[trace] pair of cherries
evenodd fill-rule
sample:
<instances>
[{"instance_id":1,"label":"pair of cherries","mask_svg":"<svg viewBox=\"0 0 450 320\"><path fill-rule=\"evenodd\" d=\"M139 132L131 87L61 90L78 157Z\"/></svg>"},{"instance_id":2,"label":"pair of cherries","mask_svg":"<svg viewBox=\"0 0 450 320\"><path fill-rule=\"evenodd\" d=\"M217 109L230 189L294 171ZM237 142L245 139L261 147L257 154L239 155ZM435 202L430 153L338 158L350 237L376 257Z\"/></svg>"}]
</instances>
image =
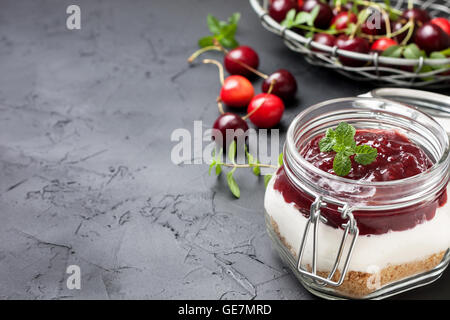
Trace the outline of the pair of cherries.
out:
<instances>
[{"instance_id":1,"label":"pair of cherries","mask_svg":"<svg viewBox=\"0 0 450 320\"><path fill-rule=\"evenodd\" d=\"M285 107L283 101L289 101L294 98L297 90L297 84L295 79L291 73L285 69L281 69L275 72L270 75L266 75L258 71L259 61L258 55L251 47L245 46L240 46L230 51L226 51L224 59L224 64L226 69L231 75L224 79L218 100L231 108L242 108L247 107L247 115L243 117L231 112L222 113L214 122L213 129L219 130L225 139L227 129L236 130L240 129L244 132L248 131L247 117L257 128L270 128L276 126L280 121L284 112ZM263 78L262 89L262 93L255 95L255 90L250 80L255 74Z\"/></svg>"}]
</instances>

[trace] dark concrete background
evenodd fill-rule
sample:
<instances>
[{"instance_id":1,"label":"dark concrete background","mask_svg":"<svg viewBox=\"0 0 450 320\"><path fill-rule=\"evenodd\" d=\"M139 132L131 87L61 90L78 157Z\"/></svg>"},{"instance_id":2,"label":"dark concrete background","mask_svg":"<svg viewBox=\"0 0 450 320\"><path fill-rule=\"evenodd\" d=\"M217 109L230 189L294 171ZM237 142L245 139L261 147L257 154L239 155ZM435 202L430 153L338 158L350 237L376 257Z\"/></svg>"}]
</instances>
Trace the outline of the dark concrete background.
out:
<instances>
[{"instance_id":1,"label":"dark concrete background","mask_svg":"<svg viewBox=\"0 0 450 320\"><path fill-rule=\"evenodd\" d=\"M237 36L240 43L252 46L259 52L262 70L268 72L284 67L295 73L299 86L298 101L287 107L281 126L283 131L300 110L322 100L360 94L371 89L370 85L352 82L334 73L308 65L301 56L287 50L279 38L263 30L247 1L124 1L115 0L93 1L28 1L2 0L0 9L0 299L122 298L175 299L312 299L281 263L265 232L263 216L263 183L245 170L236 174L243 195L240 200L234 200L228 191L224 177L208 177L206 165L174 165L170 160L170 133L177 128L193 129L193 120L203 120L205 129L210 127L218 114L214 101L219 89L217 70L212 66L187 66L186 59L196 48L197 38L207 34L206 15L212 13L224 19L237 10L242 13ZM448 273L434 285L400 296L406 298L450 298L450 278ZM66 30L66 6L73 3L80 5L82 12L82 29L77 31ZM82 274L82 290L67 290L65 268L72 264L80 265Z\"/></svg>"}]
</instances>

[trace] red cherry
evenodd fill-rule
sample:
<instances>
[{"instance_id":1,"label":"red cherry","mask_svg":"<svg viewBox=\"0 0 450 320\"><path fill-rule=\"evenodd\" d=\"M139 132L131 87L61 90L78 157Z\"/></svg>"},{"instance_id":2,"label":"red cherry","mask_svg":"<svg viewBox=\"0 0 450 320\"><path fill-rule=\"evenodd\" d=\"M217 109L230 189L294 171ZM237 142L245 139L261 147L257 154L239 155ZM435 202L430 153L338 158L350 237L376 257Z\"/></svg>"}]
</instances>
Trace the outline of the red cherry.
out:
<instances>
[{"instance_id":1,"label":"red cherry","mask_svg":"<svg viewBox=\"0 0 450 320\"><path fill-rule=\"evenodd\" d=\"M251 101L247 109L247 113L250 114L254 109L258 108L249 118L253 124L260 128L270 128L276 125L280 122L282 116L285 108L282 100L278 97L272 94L261 93L255 96Z\"/></svg>"},{"instance_id":2,"label":"red cherry","mask_svg":"<svg viewBox=\"0 0 450 320\"><path fill-rule=\"evenodd\" d=\"M450 36L450 20L447 20L449 19L438 17L440 18L435 18L431 20L431 24L432 23L438 26L446 33Z\"/></svg>"},{"instance_id":3,"label":"red cherry","mask_svg":"<svg viewBox=\"0 0 450 320\"><path fill-rule=\"evenodd\" d=\"M212 138L222 149L226 142L230 143L233 141L230 136L227 142L227 128L234 131L232 132L228 131L228 134L234 134L234 140L239 140L240 136L245 134L249 128L247 122L237 115L232 113L227 112L219 116L214 123L213 128L216 132L213 131ZM217 133L220 132L220 135ZM225 150L228 148L224 148Z\"/></svg>"},{"instance_id":4,"label":"red cherry","mask_svg":"<svg viewBox=\"0 0 450 320\"><path fill-rule=\"evenodd\" d=\"M231 74L236 74L244 76L252 75L252 72L246 68L241 64L237 62L241 62L255 69L257 69L259 65L259 58L257 54L251 47L245 46L240 46L230 51L225 55L224 62L225 67L227 71Z\"/></svg>"},{"instance_id":5,"label":"red cherry","mask_svg":"<svg viewBox=\"0 0 450 320\"><path fill-rule=\"evenodd\" d=\"M373 43L371 47L371 51L375 51L380 53L384 51L388 48L394 45L395 45L399 44L394 40L389 38L380 38Z\"/></svg>"},{"instance_id":6,"label":"red cherry","mask_svg":"<svg viewBox=\"0 0 450 320\"><path fill-rule=\"evenodd\" d=\"M356 23L357 21L357 17L354 13L350 12L344 12L346 11L338 13L336 16L334 16L331 22L331 25L335 25L337 30L341 30L347 28L347 26L351 23Z\"/></svg>"},{"instance_id":7,"label":"red cherry","mask_svg":"<svg viewBox=\"0 0 450 320\"><path fill-rule=\"evenodd\" d=\"M430 54L431 52L444 50L449 46L450 40L449 36L438 26L434 24L430 23L426 23L416 31L415 38L415 42L420 49L425 50L427 54Z\"/></svg>"},{"instance_id":8,"label":"red cherry","mask_svg":"<svg viewBox=\"0 0 450 320\"><path fill-rule=\"evenodd\" d=\"M302 8L303 11L310 12L317 6L319 6L319 11L317 16L315 20L314 21L314 25L316 28L323 29L328 29L330 25L333 15L332 10L330 6L318 0L306 0Z\"/></svg>"},{"instance_id":9,"label":"red cherry","mask_svg":"<svg viewBox=\"0 0 450 320\"><path fill-rule=\"evenodd\" d=\"M421 25L429 21L431 19L430 18L429 14L425 10L417 8L411 8L413 9L408 9L404 11L401 17L407 20L411 18L417 23L418 21Z\"/></svg>"},{"instance_id":10,"label":"red cherry","mask_svg":"<svg viewBox=\"0 0 450 320\"><path fill-rule=\"evenodd\" d=\"M336 43L339 49L346 50L359 53L368 53L370 48L369 49L369 44L365 39L356 37L354 38L350 38L346 35L342 35L337 38ZM359 67L364 65L368 62L364 60L359 60L340 56L339 59L343 65L354 67Z\"/></svg>"},{"instance_id":11,"label":"red cherry","mask_svg":"<svg viewBox=\"0 0 450 320\"><path fill-rule=\"evenodd\" d=\"M269 14L274 20L278 22L282 22L285 18L288 12L292 9L298 9L296 0L272 0L269 5Z\"/></svg>"},{"instance_id":12,"label":"red cherry","mask_svg":"<svg viewBox=\"0 0 450 320\"><path fill-rule=\"evenodd\" d=\"M284 69L281 69L271 74L267 79L265 79L262 85L262 91L267 93L273 80L275 80L275 82L271 93L279 97L285 101L292 100L295 96L297 89L297 83L293 75L288 71Z\"/></svg>"},{"instance_id":13,"label":"red cherry","mask_svg":"<svg viewBox=\"0 0 450 320\"><path fill-rule=\"evenodd\" d=\"M332 35L324 33L316 33L315 35L314 33L313 41L325 45L332 47L335 46L336 40L336 38ZM321 50L313 48L312 50L318 52L322 52Z\"/></svg>"},{"instance_id":14,"label":"red cherry","mask_svg":"<svg viewBox=\"0 0 450 320\"><path fill-rule=\"evenodd\" d=\"M220 99L227 105L233 107L242 107L247 105L254 96L254 89L252 85L249 80L242 76L238 75L233 75L226 78L220 92Z\"/></svg>"}]
</instances>

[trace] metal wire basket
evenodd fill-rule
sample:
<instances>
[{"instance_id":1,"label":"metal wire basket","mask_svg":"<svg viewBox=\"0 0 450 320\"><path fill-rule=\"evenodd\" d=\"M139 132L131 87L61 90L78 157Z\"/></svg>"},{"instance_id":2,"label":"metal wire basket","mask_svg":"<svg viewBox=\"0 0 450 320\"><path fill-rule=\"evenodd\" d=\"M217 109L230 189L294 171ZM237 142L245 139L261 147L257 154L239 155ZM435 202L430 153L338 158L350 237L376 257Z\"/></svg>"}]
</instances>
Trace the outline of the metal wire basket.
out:
<instances>
[{"instance_id":1,"label":"metal wire basket","mask_svg":"<svg viewBox=\"0 0 450 320\"><path fill-rule=\"evenodd\" d=\"M437 88L450 88L450 58L442 59L428 59L424 58L412 59L386 57L376 53L367 54L357 53L328 46L315 42L310 38L305 37L282 26L269 16L267 9L268 5L268 0L250 0L251 6L259 17L264 28L282 37L286 46L292 50L303 54L306 60L311 64L333 69L349 78L360 81L371 81L378 85L386 85L404 87ZM414 5L425 9L433 16L450 17L450 0L435 1L431 0L424 1L420 0L415 0ZM367 61L366 67L351 67L343 65L338 60L339 56L360 60ZM397 9L403 9L407 8L407 2L402 0L392 0L392 6ZM427 72L421 72L425 66L448 66ZM400 68L409 66L415 67L413 72L403 70ZM321 52L312 51L311 48L319 49Z\"/></svg>"}]
</instances>

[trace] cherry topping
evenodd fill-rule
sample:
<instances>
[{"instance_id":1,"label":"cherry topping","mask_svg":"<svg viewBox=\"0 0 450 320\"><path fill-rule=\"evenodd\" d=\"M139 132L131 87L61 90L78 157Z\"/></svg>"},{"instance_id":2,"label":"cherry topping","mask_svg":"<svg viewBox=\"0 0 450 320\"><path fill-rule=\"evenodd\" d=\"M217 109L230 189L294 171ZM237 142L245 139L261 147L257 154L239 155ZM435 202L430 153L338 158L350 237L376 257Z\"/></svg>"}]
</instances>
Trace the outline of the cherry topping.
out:
<instances>
[{"instance_id":1,"label":"cherry topping","mask_svg":"<svg viewBox=\"0 0 450 320\"><path fill-rule=\"evenodd\" d=\"M323 29L328 29L330 25L333 15L332 10L330 6L318 0L306 0L302 8L303 11L310 12L317 6L319 6L319 11L317 16L315 20L314 21L314 25L316 28Z\"/></svg>"},{"instance_id":2,"label":"cherry topping","mask_svg":"<svg viewBox=\"0 0 450 320\"><path fill-rule=\"evenodd\" d=\"M314 33L313 41L325 45L332 47L334 46L336 42L336 38L332 35L325 33L316 33L315 35ZM322 51L318 49L312 48L312 50L318 52L322 52Z\"/></svg>"},{"instance_id":3,"label":"cherry topping","mask_svg":"<svg viewBox=\"0 0 450 320\"><path fill-rule=\"evenodd\" d=\"M282 22L285 18L288 12L292 9L298 9L296 0L271 0L269 6L269 14L274 20L278 22Z\"/></svg>"},{"instance_id":4,"label":"cherry topping","mask_svg":"<svg viewBox=\"0 0 450 320\"><path fill-rule=\"evenodd\" d=\"M282 116L285 108L282 100L278 96L271 94L262 93L257 95L253 98L248 106L247 113L249 114L249 118L253 124L260 128L270 128L276 125L280 122Z\"/></svg>"},{"instance_id":5,"label":"cherry topping","mask_svg":"<svg viewBox=\"0 0 450 320\"><path fill-rule=\"evenodd\" d=\"M243 66L242 63L247 65L255 69L257 69L259 65L259 58L257 54L251 47L245 46L240 46L230 51L225 55L224 62L225 67L227 71L231 74L236 74L244 76L248 76L252 74L252 72Z\"/></svg>"},{"instance_id":6,"label":"cherry topping","mask_svg":"<svg viewBox=\"0 0 450 320\"><path fill-rule=\"evenodd\" d=\"M394 45L395 45L399 44L393 39L387 38L380 38L373 43L371 47L371 51L375 51L380 53L384 51L388 48Z\"/></svg>"},{"instance_id":7,"label":"cherry topping","mask_svg":"<svg viewBox=\"0 0 450 320\"><path fill-rule=\"evenodd\" d=\"M404 11L401 17L407 20L410 20L408 19L413 18L414 22L418 22L421 24L423 24L429 21L430 20L430 16L428 15L427 11L418 8L414 8L412 9L408 9Z\"/></svg>"},{"instance_id":8,"label":"cherry topping","mask_svg":"<svg viewBox=\"0 0 450 320\"><path fill-rule=\"evenodd\" d=\"M359 53L369 53L369 44L366 39L355 37L356 38L351 38L346 35L342 35L337 38L336 43L339 49L346 50ZM359 67L365 65L368 61L354 59L341 56L340 55L339 59L343 65L355 67Z\"/></svg>"},{"instance_id":9,"label":"cherry topping","mask_svg":"<svg viewBox=\"0 0 450 320\"><path fill-rule=\"evenodd\" d=\"M297 90L297 83L293 75L288 71L284 69L281 69L271 74L268 78L267 77L264 81L262 85L262 91L267 93L273 80L275 81L271 93L279 97L285 101L288 101L294 98Z\"/></svg>"},{"instance_id":10,"label":"cherry topping","mask_svg":"<svg viewBox=\"0 0 450 320\"><path fill-rule=\"evenodd\" d=\"M331 22L331 25L335 25L337 30L341 30L347 28L350 23L356 23L357 21L357 17L354 13L350 12L344 12L346 11L338 13L336 16L334 16Z\"/></svg>"},{"instance_id":11,"label":"cherry topping","mask_svg":"<svg viewBox=\"0 0 450 320\"><path fill-rule=\"evenodd\" d=\"M220 92L220 99L227 105L233 107L242 107L247 105L254 96L254 89L252 85L249 80L242 76L238 75L233 75L226 78Z\"/></svg>"},{"instance_id":12,"label":"cherry topping","mask_svg":"<svg viewBox=\"0 0 450 320\"><path fill-rule=\"evenodd\" d=\"M213 128L214 130L218 130L220 132L220 136L217 132L213 132L212 138L214 139L219 146L223 148L223 147L227 141L226 139L227 135L227 129L234 130L233 132L229 132L228 134L234 134L234 140L238 140L238 137L245 134L249 128L246 121L239 116L235 114L227 112L219 116L214 123ZM230 136L228 143L230 143L233 141ZM225 150L228 148L224 148Z\"/></svg>"},{"instance_id":13,"label":"cherry topping","mask_svg":"<svg viewBox=\"0 0 450 320\"><path fill-rule=\"evenodd\" d=\"M415 38L415 43L428 54L435 51L440 51L446 49L449 45L449 36L438 26L432 23L426 23L416 31Z\"/></svg>"},{"instance_id":14,"label":"cherry topping","mask_svg":"<svg viewBox=\"0 0 450 320\"><path fill-rule=\"evenodd\" d=\"M356 130L355 140L358 145L366 144L377 149L378 153L376 160L368 165L362 165L353 160L352 155L352 168L350 173L346 178L355 180L374 181L389 181L402 179L416 175L429 169L434 164L431 160L421 148L412 142L404 135L394 130L377 130ZM334 152L324 153L320 151L318 143L323 136L321 135L312 139L300 152L305 159L324 171L329 173L334 174L333 167Z\"/></svg>"},{"instance_id":15,"label":"cherry topping","mask_svg":"<svg viewBox=\"0 0 450 320\"><path fill-rule=\"evenodd\" d=\"M435 18L431 20L431 24L432 23L438 26L446 33L450 36L450 22L448 19L439 17L440 18Z\"/></svg>"}]
</instances>

